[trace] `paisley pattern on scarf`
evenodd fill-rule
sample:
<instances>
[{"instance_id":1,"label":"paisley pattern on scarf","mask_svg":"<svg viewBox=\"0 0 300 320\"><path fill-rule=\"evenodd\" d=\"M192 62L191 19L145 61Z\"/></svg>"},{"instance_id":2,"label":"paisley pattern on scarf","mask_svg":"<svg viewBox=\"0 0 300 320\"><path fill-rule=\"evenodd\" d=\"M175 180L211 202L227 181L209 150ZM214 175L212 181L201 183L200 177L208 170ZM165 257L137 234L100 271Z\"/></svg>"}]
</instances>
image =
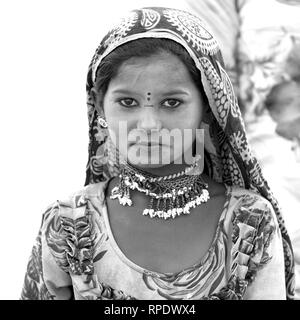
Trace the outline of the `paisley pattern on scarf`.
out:
<instances>
[{"instance_id":1,"label":"paisley pattern on scarf","mask_svg":"<svg viewBox=\"0 0 300 320\"><path fill-rule=\"evenodd\" d=\"M232 96L229 101L226 93L224 89L224 83L215 69L211 63L209 59L204 57L199 59L204 69L205 74L211 88L211 93L213 97L217 111L216 116L219 124L224 128L225 128L228 116L230 109L230 103L232 99Z\"/></svg>"},{"instance_id":2,"label":"paisley pattern on scarf","mask_svg":"<svg viewBox=\"0 0 300 320\"><path fill-rule=\"evenodd\" d=\"M142 9L142 12L143 16L141 22L141 26L148 30L152 29L153 28L159 23L160 19L160 15L157 11L150 9Z\"/></svg>"},{"instance_id":3,"label":"paisley pattern on scarf","mask_svg":"<svg viewBox=\"0 0 300 320\"><path fill-rule=\"evenodd\" d=\"M162 12L172 26L175 26L177 31L181 33L182 37L184 37L190 45L205 54L215 54L219 49L218 44L212 35L208 28L203 21L193 15L183 11L171 9L167 9Z\"/></svg>"}]
</instances>

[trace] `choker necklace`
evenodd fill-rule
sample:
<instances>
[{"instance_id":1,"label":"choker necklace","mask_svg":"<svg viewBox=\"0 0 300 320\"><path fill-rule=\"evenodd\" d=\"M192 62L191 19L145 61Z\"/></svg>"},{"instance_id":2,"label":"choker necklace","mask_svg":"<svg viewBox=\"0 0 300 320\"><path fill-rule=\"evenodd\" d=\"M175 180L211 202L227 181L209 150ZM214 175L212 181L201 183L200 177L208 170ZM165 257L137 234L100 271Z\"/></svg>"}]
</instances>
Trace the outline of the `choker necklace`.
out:
<instances>
[{"instance_id":1,"label":"choker necklace","mask_svg":"<svg viewBox=\"0 0 300 320\"><path fill-rule=\"evenodd\" d=\"M183 214L190 214L190 209L200 205L202 203L207 202L209 198L208 185L202 179L200 174L189 174L197 165L195 164L178 173L166 176L155 176L136 168L125 162L121 170L119 177L120 178L119 185L112 189L110 199L118 199L120 204L124 206L131 206L132 202L130 195L130 190L136 190L147 195L150 199L148 207L143 210L143 215L147 215L151 218L158 217L166 220L170 218L175 218Z\"/></svg>"}]
</instances>

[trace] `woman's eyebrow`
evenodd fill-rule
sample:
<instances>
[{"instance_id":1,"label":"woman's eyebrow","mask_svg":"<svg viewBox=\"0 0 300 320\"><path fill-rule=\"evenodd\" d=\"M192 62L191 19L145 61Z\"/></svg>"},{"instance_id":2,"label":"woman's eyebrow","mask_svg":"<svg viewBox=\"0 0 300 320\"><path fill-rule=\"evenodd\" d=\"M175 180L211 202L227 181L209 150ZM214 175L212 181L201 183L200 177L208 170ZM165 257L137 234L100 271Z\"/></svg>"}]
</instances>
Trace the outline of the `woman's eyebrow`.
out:
<instances>
[{"instance_id":1,"label":"woman's eyebrow","mask_svg":"<svg viewBox=\"0 0 300 320\"><path fill-rule=\"evenodd\" d=\"M159 92L160 94L165 96L172 95L179 95L177 94L184 95L188 95L190 94L186 91L179 89L178 90L164 91ZM128 89L116 89L112 91L112 94L131 94L144 95L138 92L132 91ZM151 90L147 90L148 93Z\"/></svg>"},{"instance_id":2,"label":"woman's eyebrow","mask_svg":"<svg viewBox=\"0 0 300 320\"><path fill-rule=\"evenodd\" d=\"M112 91L112 94L133 94L136 92L130 91L132 90L120 89L116 89Z\"/></svg>"},{"instance_id":3,"label":"woman's eyebrow","mask_svg":"<svg viewBox=\"0 0 300 320\"><path fill-rule=\"evenodd\" d=\"M182 95L188 95L190 94L186 91L182 90L178 89L180 90L174 90L163 92L161 93L164 95L179 95L177 94Z\"/></svg>"}]
</instances>

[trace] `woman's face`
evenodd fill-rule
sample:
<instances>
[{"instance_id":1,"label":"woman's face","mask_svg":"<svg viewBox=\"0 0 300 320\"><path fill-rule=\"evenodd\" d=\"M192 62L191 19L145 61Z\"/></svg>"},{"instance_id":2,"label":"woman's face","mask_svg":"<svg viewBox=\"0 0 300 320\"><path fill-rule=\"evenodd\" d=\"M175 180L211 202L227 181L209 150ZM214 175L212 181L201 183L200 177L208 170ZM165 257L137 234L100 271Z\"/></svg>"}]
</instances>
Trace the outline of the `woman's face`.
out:
<instances>
[{"instance_id":1,"label":"woman's face","mask_svg":"<svg viewBox=\"0 0 300 320\"><path fill-rule=\"evenodd\" d=\"M270 114L274 121L280 124L287 124L291 122L300 116L300 98L299 85L295 82L289 82L276 87L276 90L273 90L271 94L271 99L272 107L270 110Z\"/></svg>"},{"instance_id":2,"label":"woman's face","mask_svg":"<svg viewBox=\"0 0 300 320\"><path fill-rule=\"evenodd\" d=\"M162 53L145 58L131 58L121 65L116 76L111 80L103 100L103 108L112 140L119 150L120 154L131 163L144 168L158 167L172 163L187 163L186 159L191 153L193 141L195 137L195 129L199 128L203 107L202 97L183 62L177 56L167 53Z\"/></svg>"}]
</instances>

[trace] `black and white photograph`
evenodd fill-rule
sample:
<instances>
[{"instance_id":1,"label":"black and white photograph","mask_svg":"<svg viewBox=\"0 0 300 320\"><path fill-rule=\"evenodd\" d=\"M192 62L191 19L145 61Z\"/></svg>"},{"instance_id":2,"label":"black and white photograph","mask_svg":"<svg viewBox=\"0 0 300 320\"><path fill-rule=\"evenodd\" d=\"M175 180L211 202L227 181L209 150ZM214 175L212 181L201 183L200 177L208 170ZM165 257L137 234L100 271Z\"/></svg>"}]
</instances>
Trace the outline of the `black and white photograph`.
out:
<instances>
[{"instance_id":1,"label":"black and white photograph","mask_svg":"<svg viewBox=\"0 0 300 320\"><path fill-rule=\"evenodd\" d=\"M1 182L2 207L0 236L2 246L0 300L107 300L98 316L157 317L163 319L165 315L200 316L195 300L300 300L300 0L115 0L105 1L11 0L0 3L1 53L0 65L1 99ZM142 300L150 304L118 303L113 300Z\"/></svg>"}]
</instances>

